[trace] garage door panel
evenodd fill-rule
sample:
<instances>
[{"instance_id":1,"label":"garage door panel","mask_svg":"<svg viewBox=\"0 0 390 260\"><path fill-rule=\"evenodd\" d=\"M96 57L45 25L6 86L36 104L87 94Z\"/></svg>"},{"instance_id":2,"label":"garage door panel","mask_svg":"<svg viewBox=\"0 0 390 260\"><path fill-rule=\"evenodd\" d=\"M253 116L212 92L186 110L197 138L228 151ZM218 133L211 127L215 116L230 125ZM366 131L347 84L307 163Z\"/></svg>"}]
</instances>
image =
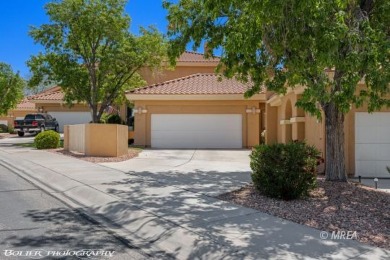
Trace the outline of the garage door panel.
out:
<instances>
[{"instance_id":1,"label":"garage door panel","mask_svg":"<svg viewBox=\"0 0 390 260\"><path fill-rule=\"evenodd\" d=\"M356 150L356 160L365 160L365 161L369 160L378 161L389 160L390 162L390 144L356 144L355 148Z\"/></svg>"},{"instance_id":2,"label":"garage door panel","mask_svg":"<svg viewBox=\"0 0 390 260\"><path fill-rule=\"evenodd\" d=\"M389 160L390 162L390 144L377 144L379 145L375 145L376 155L376 160L382 161L385 160ZM389 165L390 167L390 164Z\"/></svg>"},{"instance_id":3,"label":"garage door panel","mask_svg":"<svg viewBox=\"0 0 390 260\"><path fill-rule=\"evenodd\" d=\"M360 171L361 172L356 175L360 175L366 177L387 177L388 175L386 167L388 166L388 162L384 161L358 161L356 166L358 167Z\"/></svg>"},{"instance_id":4,"label":"garage door panel","mask_svg":"<svg viewBox=\"0 0 390 260\"><path fill-rule=\"evenodd\" d=\"M235 138L238 136L233 132L219 132L218 136L215 135L215 131L187 131L184 133L180 131L154 131L151 133L155 134L151 136L156 136L156 135L160 138L170 138L174 137L179 138L193 138L198 137L202 139L209 139L207 138L218 139Z\"/></svg>"},{"instance_id":5,"label":"garage door panel","mask_svg":"<svg viewBox=\"0 0 390 260\"><path fill-rule=\"evenodd\" d=\"M375 160L377 155L376 150L376 145L372 144L356 144L355 147L355 154L356 160Z\"/></svg>"},{"instance_id":6,"label":"garage door panel","mask_svg":"<svg viewBox=\"0 0 390 260\"><path fill-rule=\"evenodd\" d=\"M378 113L373 113L374 117L374 120L373 125L375 125L381 127L390 127L390 117L389 115L390 113L382 112Z\"/></svg>"},{"instance_id":7,"label":"garage door panel","mask_svg":"<svg viewBox=\"0 0 390 260\"><path fill-rule=\"evenodd\" d=\"M360 173L357 173L357 177L359 175L366 177L375 177L376 169L376 162L374 161L357 161L356 164L356 168L359 169Z\"/></svg>"},{"instance_id":8,"label":"garage door panel","mask_svg":"<svg viewBox=\"0 0 390 260\"><path fill-rule=\"evenodd\" d=\"M151 146L157 148L242 148L242 116L238 114L236 115L221 114L216 115L184 114L153 114L151 121Z\"/></svg>"},{"instance_id":9,"label":"garage door panel","mask_svg":"<svg viewBox=\"0 0 390 260\"><path fill-rule=\"evenodd\" d=\"M91 113L89 112L48 112L52 117L56 118L59 124L59 128L60 132L63 132L63 129L64 125L82 124L89 123L91 120Z\"/></svg>"},{"instance_id":10,"label":"garage door panel","mask_svg":"<svg viewBox=\"0 0 390 260\"><path fill-rule=\"evenodd\" d=\"M374 114L364 113L355 113L355 161L356 169L355 174L356 176L375 177L387 177L389 176L385 167L390 166L390 113L384 112L372 113Z\"/></svg>"},{"instance_id":11,"label":"garage door panel","mask_svg":"<svg viewBox=\"0 0 390 260\"><path fill-rule=\"evenodd\" d=\"M369 126L363 126L356 128L355 134L356 142L357 143L376 143L378 142L378 138L376 134L372 134L377 131L376 130L375 127Z\"/></svg>"},{"instance_id":12,"label":"garage door panel","mask_svg":"<svg viewBox=\"0 0 390 260\"><path fill-rule=\"evenodd\" d=\"M375 170L376 176L381 177L389 177L389 174L387 170L387 167L390 166L390 160L384 160L380 161L377 161L376 164Z\"/></svg>"},{"instance_id":13,"label":"garage door panel","mask_svg":"<svg viewBox=\"0 0 390 260\"><path fill-rule=\"evenodd\" d=\"M377 138L377 143L381 143L390 144L390 126L387 127L381 126L382 127L377 127L375 134ZM388 124L390 125L390 123Z\"/></svg>"},{"instance_id":14,"label":"garage door panel","mask_svg":"<svg viewBox=\"0 0 390 260\"><path fill-rule=\"evenodd\" d=\"M369 143L384 144L382 143L390 144L390 127L380 126L363 126L361 127L357 127L356 130L356 142L359 143Z\"/></svg>"},{"instance_id":15,"label":"garage door panel","mask_svg":"<svg viewBox=\"0 0 390 260\"><path fill-rule=\"evenodd\" d=\"M367 113L359 112L355 114L358 115L355 120L355 125L356 127L365 126L371 127L372 126L383 126L387 127L390 125L390 121L388 113L387 112Z\"/></svg>"},{"instance_id":16,"label":"garage door panel","mask_svg":"<svg viewBox=\"0 0 390 260\"><path fill-rule=\"evenodd\" d=\"M241 129L241 116L233 117L226 115L221 115L217 116L218 118L208 115L201 115L197 116L189 115L152 115L154 125L158 125L158 131L175 131L176 129L180 129L180 131L220 131L221 127L218 123L226 124L230 129ZM199 124L203 124L200 129ZM156 129L152 129L152 131L157 131Z\"/></svg>"}]
</instances>

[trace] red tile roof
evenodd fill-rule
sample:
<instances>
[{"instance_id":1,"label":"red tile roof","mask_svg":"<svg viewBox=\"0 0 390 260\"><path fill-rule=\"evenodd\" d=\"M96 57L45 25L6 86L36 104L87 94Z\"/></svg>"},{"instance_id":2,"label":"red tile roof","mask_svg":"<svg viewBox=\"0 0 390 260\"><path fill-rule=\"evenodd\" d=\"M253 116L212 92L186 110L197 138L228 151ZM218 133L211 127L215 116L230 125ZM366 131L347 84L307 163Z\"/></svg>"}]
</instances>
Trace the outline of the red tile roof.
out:
<instances>
[{"instance_id":1,"label":"red tile roof","mask_svg":"<svg viewBox=\"0 0 390 260\"><path fill-rule=\"evenodd\" d=\"M211 58L210 59L206 59L203 54L189 51L185 51L178 59L177 62L210 62L217 63L221 60L217 57Z\"/></svg>"},{"instance_id":2,"label":"red tile roof","mask_svg":"<svg viewBox=\"0 0 390 260\"><path fill-rule=\"evenodd\" d=\"M24 98L17 106L15 109L16 110L35 110L36 108L35 109L35 104L31 102L30 102L28 98Z\"/></svg>"},{"instance_id":3,"label":"red tile roof","mask_svg":"<svg viewBox=\"0 0 390 260\"><path fill-rule=\"evenodd\" d=\"M29 97L30 100L43 100L58 101L62 101L64 97L64 94L61 88L62 87L57 86L55 87L53 87L35 95Z\"/></svg>"},{"instance_id":4,"label":"red tile roof","mask_svg":"<svg viewBox=\"0 0 390 260\"><path fill-rule=\"evenodd\" d=\"M144 94L167 95L205 95L209 94L213 95L217 94L244 94L251 86L251 84L245 84L235 79L229 79L223 78L220 81L218 75L211 73L200 73L156 84L140 88L126 92L132 94Z\"/></svg>"}]
</instances>

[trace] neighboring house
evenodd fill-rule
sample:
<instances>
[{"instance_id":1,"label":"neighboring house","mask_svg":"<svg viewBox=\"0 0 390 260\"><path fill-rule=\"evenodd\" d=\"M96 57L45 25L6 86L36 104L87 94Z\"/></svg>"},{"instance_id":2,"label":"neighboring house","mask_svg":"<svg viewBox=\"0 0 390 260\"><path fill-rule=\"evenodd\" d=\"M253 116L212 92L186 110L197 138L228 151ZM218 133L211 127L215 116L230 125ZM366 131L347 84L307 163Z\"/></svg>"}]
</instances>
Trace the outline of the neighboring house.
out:
<instances>
[{"instance_id":1,"label":"neighboring house","mask_svg":"<svg viewBox=\"0 0 390 260\"><path fill-rule=\"evenodd\" d=\"M30 102L28 98L24 98L17 106L16 108L9 110L8 114L3 116L0 116L0 124L6 125L13 128L14 120L24 118L26 114L35 113L39 112L38 111L35 107L35 103Z\"/></svg>"},{"instance_id":2,"label":"neighboring house","mask_svg":"<svg viewBox=\"0 0 390 260\"><path fill-rule=\"evenodd\" d=\"M64 94L60 87L56 86L46 91L33 96L29 100L34 103L37 109L42 112L49 113L52 117L56 118L59 124L59 131L63 132L64 125L79 124L89 123L91 120L91 113L89 107L85 104L79 104L75 103L70 107L65 103L64 98Z\"/></svg>"}]
</instances>

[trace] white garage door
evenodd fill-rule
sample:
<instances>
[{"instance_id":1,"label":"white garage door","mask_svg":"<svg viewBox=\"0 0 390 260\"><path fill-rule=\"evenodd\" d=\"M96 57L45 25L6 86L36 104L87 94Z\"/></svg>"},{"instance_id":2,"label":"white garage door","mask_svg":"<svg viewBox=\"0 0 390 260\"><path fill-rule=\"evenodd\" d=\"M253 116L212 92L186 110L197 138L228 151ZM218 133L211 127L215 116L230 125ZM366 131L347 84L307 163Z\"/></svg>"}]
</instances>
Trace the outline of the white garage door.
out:
<instances>
[{"instance_id":1,"label":"white garage door","mask_svg":"<svg viewBox=\"0 0 390 260\"><path fill-rule=\"evenodd\" d=\"M387 172L386 167L390 165L390 113L381 112L372 114L366 113L356 113L355 122L355 144L356 176L375 177L390 177L389 173Z\"/></svg>"},{"instance_id":2,"label":"white garage door","mask_svg":"<svg viewBox=\"0 0 390 260\"><path fill-rule=\"evenodd\" d=\"M151 146L154 148L242 148L242 115L238 114L152 114L151 119Z\"/></svg>"},{"instance_id":3,"label":"white garage door","mask_svg":"<svg viewBox=\"0 0 390 260\"><path fill-rule=\"evenodd\" d=\"M48 112L52 117L56 118L59 124L60 132L63 132L63 126L66 125L81 124L88 123L92 120L90 112Z\"/></svg>"}]
</instances>

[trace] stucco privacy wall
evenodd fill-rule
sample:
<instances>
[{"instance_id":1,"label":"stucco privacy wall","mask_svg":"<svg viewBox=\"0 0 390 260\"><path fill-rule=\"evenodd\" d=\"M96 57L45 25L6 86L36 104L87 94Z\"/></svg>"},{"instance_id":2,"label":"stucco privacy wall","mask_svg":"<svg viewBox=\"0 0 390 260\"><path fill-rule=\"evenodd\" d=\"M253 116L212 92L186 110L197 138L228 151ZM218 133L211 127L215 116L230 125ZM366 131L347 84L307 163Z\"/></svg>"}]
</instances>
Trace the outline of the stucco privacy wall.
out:
<instances>
[{"instance_id":1,"label":"stucco privacy wall","mask_svg":"<svg viewBox=\"0 0 390 260\"><path fill-rule=\"evenodd\" d=\"M64 126L64 149L68 151L72 151L80 153L85 154L85 140L86 136L85 131L85 127L84 123L79 125L68 125Z\"/></svg>"},{"instance_id":2,"label":"stucco privacy wall","mask_svg":"<svg viewBox=\"0 0 390 260\"><path fill-rule=\"evenodd\" d=\"M89 156L116 157L128 154L128 126L112 124L82 124L80 125L66 125L64 128L64 149L68 151L83 153Z\"/></svg>"},{"instance_id":3,"label":"stucco privacy wall","mask_svg":"<svg viewBox=\"0 0 390 260\"><path fill-rule=\"evenodd\" d=\"M261 113L249 113L245 111L248 109L252 109L253 107L264 110L265 108L265 104L258 101L242 100L244 101L226 101L228 100L220 101L148 101L135 101L135 107L139 108L140 107L148 112L142 114L136 113L135 116L135 144L142 146L151 146L151 115L154 114L242 114L242 135L243 147L250 147L259 144L261 128L263 129L261 117Z\"/></svg>"}]
</instances>

